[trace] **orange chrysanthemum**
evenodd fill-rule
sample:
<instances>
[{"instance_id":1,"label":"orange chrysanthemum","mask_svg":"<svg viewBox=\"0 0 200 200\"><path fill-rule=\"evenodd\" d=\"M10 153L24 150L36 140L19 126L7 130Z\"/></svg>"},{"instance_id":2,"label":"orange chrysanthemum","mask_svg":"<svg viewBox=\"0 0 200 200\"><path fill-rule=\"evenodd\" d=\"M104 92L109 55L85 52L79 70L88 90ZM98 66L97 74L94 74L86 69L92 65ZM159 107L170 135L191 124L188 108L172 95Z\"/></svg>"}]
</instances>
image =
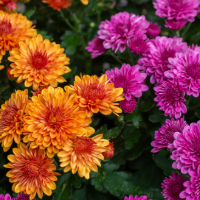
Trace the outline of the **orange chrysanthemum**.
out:
<instances>
[{"instance_id":1,"label":"orange chrysanthemum","mask_svg":"<svg viewBox=\"0 0 200 200\"><path fill-rule=\"evenodd\" d=\"M89 4L88 3L88 0L81 0L81 2L85 5Z\"/></svg>"},{"instance_id":2,"label":"orange chrysanthemum","mask_svg":"<svg viewBox=\"0 0 200 200\"><path fill-rule=\"evenodd\" d=\"M124 89L120 88L114 88L114 84L112 83L108 83L107 77L106 73L99 78L95 75L90 77L89 75L85 75L82 77L76 76L75 79L74 86L68 86L64 87L69 89L72 94L77 94L77 100L76 100L81 108L86 112L88 117L92 117L92 113L97 113L100 111L102 114L107 115L111 114L112 112L117 115L117 113L121 113L122 111L119 107L115 106L120 104L114 102L121 101L124 99L122 94Z\"/></svg>"},{"instance_id":3,"label":"orange chrysanthemum","mask_svg":"<svg viewBox=\"0 0 200 200\"><path fill-rule=\"evenodd\" d=\"M12 94L10 99L3 104L1 105L0 114L0 141L4 151L10 150L9 149L13 142L13 138L18 145L20 142L20 136L23 132L23 118L25 110L28 100L28 91L27 89L23 91L18 90L14 93Z\"/></svg>"},{"instance_id":4,"label":"orange chrysanthemum","mask_svg":"<svg viewBox=\"0 0 200 200\"><path fill-rule=\"evenodd\" d=\"M57 82L62 82L60 83L67 81L60 75L62 75L71 71L69 67L65 66L65 65L69 64L69 58L63 53L64 49L54 42L52 43L47 39L44 40L40 34L36 37L31 38L33 39L28 39L24 42L19 42L19 48L13 49L10 53L10 57L8 58L11 62L15 62L10 65L13 69L11 70L11 74L14 74L14 77L18 77L17 84L25 80L25 87L29 87L29 86L33 85L33 89L36 90L39 86L43 86L50 85L57 88Z\"/></svg>"},{"instance_id":5,"label":"orange chrysanthemum","mask_svg":"<svg viewBox=\"0 0 200 200\"><path fill-rule=\"evenodd\" d=\"M49 7L51 7L55 10L61 11L59 10L61 9L65 9L69 7L73 1L74 0L42 0L43 3L45 3L49 4Z\"/></svg>"},{"instance_id":6,"label":"orange chrysanthemum","mask_svg":"<svg viewBox=\"0 0 200 200\"><path fill-rule=\"evenodd\" d=\"M67 140L61 151L58 154L61 163L60 167L66 167L64 168L64 172L69 172L67 171L72 170L73 175L74 174L78 171L80 177L84 177L83 176L87 179L89 179L91 170L95 171L97 173L98 169L96 165L101 166L100 160L98 159L104 160L104 156L101 153L106 151L106 147L109 143L109 141L101 138L103 138L103 133L92 138L86 137L85 136L77 137L73 140Z\"/></svg>"},{"instance_id":7,"label":"orange chrysanthemum","mask_svg":"<svg viewBox=\"0 0 200 200\"><path fill-rule=\"evenodd\" d=\"M54 181L58 181L56 176L61 174L54 172L56 170L56 166L52 163L55 159L50 159L45 155L45 151L40 149L32 149L22 143L20 143L17 148L13 148L14 155L9 155L7 159L11 162L3 166L11 169L6 175L11 183L13 183L12 190L16 193L23 192L26 194L30 195L30 200L34 199L36 192L41 200L44 193L49 196L52 194L52 190L56 190L56 185Z\"/></svg>"},{"instance_id":8,"label":"orange chrysanthemum","mask_svg":"<svg viewBox=\"0 0 200 200\"><path fill-rule=\"evenodd\" d=\"M86 116L85 112L79 110L78 106L74 104L75 99L75 95L71 95L69 98L69 92L64 92L62 88L54 88L50 86L48 89L43 89L41 94L32 97L32 102L29 103L26 110L27 116L24 117L25 129L27 131L26 135L23 139L24 142L30 142L30 147L35 148L39 146L42 150L46 148L48 157L53 157L62 147L65 141L70 138L74 138L74 134L80 136L84 135L89 136L94 133L94 129L88 126L91 122L91 119Z\"/></svg>"},{"instance_id":9,"label":"orange chrysanthemum","mask_svg":"<svg viewBox=\"0 0 200 200\"><path fill-rule=\"evenodd\" d=\"M10 51L12 48L17 47L20 41L24 41L26 38L30 38L34 36L36 36L37 33L35 29L33 29L31 20L30 22L27 18L21 14L14 13L10 14L2 11L0 11L0 59L4 55L6 51Z\"/></svg>"},{"instance_id":10,"label":"orange chrysanthemum","mask_svg":"<svg viewBox=\"0 0 200 200\"><path fill-rule=\"evenodd\" d=\"M0 70L4 69L4 66L2 65L0 65Z\"/></svg>"}]
</instances>

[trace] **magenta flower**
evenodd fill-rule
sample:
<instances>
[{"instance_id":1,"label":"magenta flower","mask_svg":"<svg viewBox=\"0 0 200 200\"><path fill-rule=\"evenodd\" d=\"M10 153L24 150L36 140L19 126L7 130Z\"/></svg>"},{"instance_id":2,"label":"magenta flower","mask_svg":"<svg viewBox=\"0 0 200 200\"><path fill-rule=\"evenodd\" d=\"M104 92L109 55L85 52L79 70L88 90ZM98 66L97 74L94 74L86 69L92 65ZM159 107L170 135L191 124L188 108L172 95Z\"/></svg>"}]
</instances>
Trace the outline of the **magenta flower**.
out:
<instances>
[{"instance_id":1,"label":"magenta flower","mask_svg":"<svg viewBox=\"0 0 200 200\"><path fill-rule=\"evenodd\" d=\"M132 96L130 100L129 101L126 99L124 99L124 100L120 102L120 106L122 110L126 113L132 113L135 109L137 105L137 103L134 97Z\"/></svg>"},{"instance_id":2,"label":"magenta flower","mask_svg":"<svg viewBox=\"0 0 200 200\"><path fill-rule=\"evenodd\" d=\"M165 24L166 22L165 27L169 28L173 30L179 30L184 27L187 22L185 19L176 20L174 19L172 20L167 20L166 19Z\"/></svg>"},{"instance_id":3,"label":"magenta flower","mask_svg":"<svg viewBox=\"0 0 200 200\"><path fill-rule=\"evenodd\" d=\"M170 57L169 62L170 63L169 68L172 69L164 73L166 77L171 78L177 77L179 82L182 86L186 88L186 91L188 95L194 95L192 96L197 97L199 96L200 88L200 51L198 47L194 47L193 46L194 50L190 48L189 47L185 53L178 53L175 58L171 58Z\"/></svg>"},{"instance_id":4,"label":"magenta flower","mask_svg":"<svg viewBox=\"0 0 200 200\"><path fill-rule=\"evenodd\" d=\"M103 43L104 40L101 39L97 36L95 36L95 38L87 44L90 45L84 48L86 49L90 52L92 53L92 58L94 58L106 52L108 50L104 48Z\"/></svg>"},{"instance_id":5,"label":"magenta flower","mask_svg":"<svg viewBox=\"0 0 200 200\"><path fill-rule=\"evenodd\" d=\"M161 126L161 128L157 131L155 131L155 140L151 142L151 144L154 148L150 151L154 153L161 151L159 150L161 150L166 147L169 151L169 149L173 149L173 143L174 139L173 134L176 132L180 132L181 134L184 128L187 124L185 120L184 122L184 117L180 119L175 121L174 118L170 119L172 120L166 119L165 124Z\"/></svg>"},{"instance_id":6,"label":"magenta flower","mask_svg":"<svg viewBox=\"0 0 200 200\"><path fill-rule=\"evenodd\" d=\"M15 199L16 200L29 200L30 199L29 195L25 194L21 192L20 195L19 193ZM37 199L32 199L35 200Z\"/></svg>"},{"instance_id":7,"label":"magenta flower","mask_svg":"<svg viewBox=\"0 0 200 200\"><path fill-rule=\"evenodd\" d=\"M137 194L134 198L131 194L129 197L125 197L124 200L147 200L147 197L146 196L142 196L138 197ZM153 199L148 199L151 200Z\"/></svg>"},{"instance_id":8,"label":"magenta flower","mask_svg":"<svg viewBox=\"0 0 200 200\"><path fill-rule=\"evenodd\" d=\"M181 192L179 196L180 196L180 198L187 200L199 200L200 198L200 194L199 196L200 192L200 167L198 167L197 172L198 173L191 171L189 173L190 177L191 175L190 181L187 181L182 184L187 188L185 190Z\"/></svg>"},{"instance_id":9,"label":"magenta flower","mask_svg":"<svg viewBox=\"0 0 200 200\"><path fill-rule=\"evenodd\" d=\"M138 65L132 66L132 67L128 64L123 64L120 70L116 67L114 70L108 71L106 71L107 78L110 79L110 82L114 83L115 88L119 88L119 87L123 88L123 93L125 98L129 101L131 100L131 95L132 95L137 98L142 96L142 92L147 91L149 87L143 84L145 79L147 75L146 73L141 73L139 70L140 66Z\"/></svg>"},{"instance_id":10,"label":"magenta flower","mask_svg":"<svg viewBox=\"0 0 200 200\"><path fill-rule=\"evenodd\" d=\"M5 197L3 194L0 194L0 200L15 200L15 198L11 198L11 196L7 193L6 195L5 193Z\"/></svg>"},{"instance_id":11,"label":"magenta flower","mask_svg":"<svg viewBox=\"0 0 200 200\"><path fill-rule=\"evenodd\" d=\"M141 54L145 53L148 49L148 40L144 40L141 38L136 38L132 39L128 45L132 53L135 53L140 55Z\"/></svg>"},{"instance_id":12,"label":"magenta flower","mask_svg":"<svg viewBox=\"0 0 200 200\"><path fill-rule=\"evenodd\" d=\"M184 182L188 180L188 179L182 176L182 174L178 174L172 173L172 176L168 177L170 178L165 177L165 179L161 185L162 185L161 188L163 188L163 191L161 192L165 200L180 200L181 198L180 199L179 194L186 188L183 185Z\"/></svg>"},{"instance_id":13,"label":"magenta flower","mask_svg":"<svg viewBox=\"0 0 200 200\"><path fill-rule=\"evenodd\" d=\"M185 91L184 89L176 79L164 81L161 82L156 84L155 88L154 86L155 94L158 96L153 99L158 102L156 106L160 106L159 110L163 110L165 112L164 115L167 116L169 115L171 117L175 116L176 120L177 119L181 117L181 112L185 114L187 112L187 108L183 102L185 102L184 95L185 95Z\"/></svg>"},{"instance_id":14,"label":"magenta flower","mask_svg":"<svg viewBox=\"0 0 200 200\"><path fill-rule=\"evenodd\" d=\"M150 23L149 27L147 28L147 32L146 33L148 37L155 37L159 35L161 31L161 27L157 25L159 24L156 23Z\"/></svg>"},{"instance_id":15,"label":"magenta flower","mask_svg":"<svg viewBox=\"0 0 200 200\"><path fill-rule=\"evenodd\" d=\"M140 38L144 39L145 40L147 36L145 35L147 27L149 26L149 22L145 19L145 16L137 16L134 14L130 14L127 12L121 12L112 16L110 21L107 20L102 22L101 23L99 27L100 30L98 31L99 37L100 39L104 40L103 44L105 49L113 48L111 49L116 51L119 49L121 53L125 50L126 46L133 37Z\"/></svg>"},{"instance_id":16,"label":"magenta flower","mask_svg":"<svg viewBox=\"0 0 200 200\"><path fill-rule=\"evenodd\" d=\"M174 133L174 139L175 139L173 143L174 149L172 152L171 159L175 161L172 166L175 169L179 169L184 174L185 174L191 171L196 171L200 163L199 151L200 147L200 121L198 121L196 125L196 123L191 123L190 126L186 125L183 130L182 133L178 132Z\"/></svg>"},{"instance_id":17,"label":"magenta flower","mask_svg":"<svg viewBox=\"0 0 200 200\"><path fill-rule=\"evenodd\" d=\"M159 82L165 79L164 74L165 71L169 70L168 65L169 64L168 60L169 58L173 58L177 52L184 52L187 47L187 44L182 42L182 38L178 38L176 37L172 38L168 38L164 36L159 38L159 36L154 39L150 40L148 43L149 49L148 47L148 52L144 53L140 59L139 58L138 62L146 72L149 75L151 75L150 82L153 84L157 82Z\"/></svg>"},{"instance_id":18,"label":"magenta flower","mask_svg":"<svg viewBox=\"0 0 200 200\"><path fill-rule=\"evenodd\" d=\"M188 21L193 22L195 17L197 14L197 10L196 10L199 5L199 1L197 0L155 0L158 2L153 3L154 7L156 10L156 15L160 16L158 17L166 18L169 20L175 19L178 20L184 19Z\"/></svg>"}]
</instances>

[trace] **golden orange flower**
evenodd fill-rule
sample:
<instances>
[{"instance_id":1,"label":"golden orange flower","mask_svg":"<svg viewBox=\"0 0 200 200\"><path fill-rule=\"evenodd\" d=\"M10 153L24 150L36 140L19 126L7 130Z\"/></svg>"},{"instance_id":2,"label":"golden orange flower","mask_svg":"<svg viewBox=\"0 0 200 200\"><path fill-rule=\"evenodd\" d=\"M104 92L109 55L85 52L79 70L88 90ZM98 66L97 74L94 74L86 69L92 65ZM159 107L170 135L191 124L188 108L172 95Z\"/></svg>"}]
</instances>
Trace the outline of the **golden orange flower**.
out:
<instances>
[{"instance_id":1,"label":"golden orange flower","mask_svg":"<svg viewBox=\"0 0 200 200\"><path fill-rule=\"evenodd\" d=\"M74 104L75 99L75 95L69 96L69 91L65 92L62 88L54 88L50 86L48 89L43 89L41 94L31 97L32 101L27 105L26 111L27 115L24 117L25 129L27 132L23 134L26 135L23 139L24 142L30 142L30 148L37 148L38 146L42 149L46 148L48 157L53 157L62 147L65 141L70 138L74 138L74 134L80 136L84 135L89 136L94 133L94 129L88 126L91 122L91 118L86 117L85 112L79 110L78 106Z\"/></svg>"},{"instance_id":2,"label":"golden orange flower","mask_svg":"<svg viewBox=\"0 0 200 200\"><path fill-rule=\"evenodd\" d=\"M32 85L35 91L39 86L45 86L50 84L50 85L57 88L57 82L61 82L61 83L66 81L61 75L71 71L69 67L65 66L65 65L69 64L69 58L63 53L64 49L54 42L52 43L47 39L44 40L40 34L36 37L31 38L33 39L28 39L24 42L19 42L19 48L14 48L10 53L10 57L7 59L13 62L10 66L13 68L10 73L15 75L13 77L18 77L17 84L25 80L25 87L28 87Z\"/></svg>"},{"instance_id":3,"label":"golden orange flower","mask_svg":"<svg viewBox=\"0 0 200 200\"><path fill-rule=\"evenodd\" d=\"M4 66L2 65L0 65L0 70L4 69Z\"/></svg>"},{"instance_id":4,"label":"golden orange flower","mask_svg":"<svg viewBox=\"0 0 200 200\"><path fill-rule=\"evenodd\" d=\"M73 2L73 0L42 0L43 3L45 3L49 4L49 7L51 7L55 10L61 11L59 10L61 9L65 9L69 7L70 5L71 7L71 2Z\"/></svg>"},{"instance_id":5,"label":"golden orange flower","mask_svg":"<svg viewBox=\"0 0 200 200\"><path fill-rule=\"evenodd\" d=\"M66 167L64 168L64 172L69 172L67 171L72 170L73 175L74 174L78 171L79 176L82 177L84 176L87 179L89 179L91 170L95 171L97 173L98 169L96 165L101 166L100 159L104 161L104 157L101 153L106 151L106 147L105 146L109 144L109 140L102 139L103 137L103 133L92 138L87 137L83 136L79 137L75 137L74 140L67 140L61 151L58 154L61 163L60 167Z\"/></svg>"},{"instance_id":6,"label":"golden orange flower","mask_svg":"<svg viewBox=\"0 0 200 200\"><path fill-rule=\"evenodd\" d=\"M14 93L12 94L10 99L3 104L1 105L0 114L0 141L4 151L10 150L9 149L13 142L13 138L18 145L20 142L20 136L23 132L23 119L25 110L28 100L28 91L27 89L23 91L18 90Z\"/></svg>"},{"instance_id":7,"label":"golden orange flower","mask_svg":"<svg viewBox=\"0 0 200 200\"><path fill-rule=\"evenodd\" d=\"M4 55L6 51L10 51L12 48L17 47L20 41L24 41L26 38L30 38L34 36L36 36L37 33L35 29L33 29L31 20L30 22L27 18L21 14L13 13L10 14L3 11L0 11L0 59Z\"/></svg>"},{"instance_id":8,"label":"golden orange flower","mask_svg":"<svg viewBox=\"0 0 200 200\"><path fill-rule=\"evenodd\" d=\"M88 3L88 0L81 0L81 2L85 5L89 4Z\"/></svg>"},{"instance_id":9,"label":"golden orange flower","mask_svg":"<svg viewBox=\"0 0 200 200\"><path fill-rule=\"evenodd\" d=\"M55 181L58 181L56 176L61 174L54 172L56 170L56 166L52 163L55 159L50 159L45 155L45 151L40 149L32 149L24 144L20 143L17 148L13 148L14 155L9 155L8 157L9 163L3 166L6 168L10 168L11 169L6 175L11 183L13 183L12 190L16 193L23 192L26 194L30 195L30 200L34 199L36 192L41 200L43 196L43 191L46 195L51 196L52 192L56 187Z\"/></svg>"},{"instance_id":10,"label":"golden orange flower","mask_svg":"<svg viewBox=\"0 0 200 200\"><path fill-rule=\"evenodd\" d=\"M114 84L112 83L108 83L107 77L106 73L99 78L95 75L90 77L89 75L85 75L82 77L76 76L75 79L74 86L68 86L64 87L69 89L72 94L77 94L77 98L76 100L81 108L86 112L88 117L92 117L92 113L96 113L100 112L105 115L108 115L112 113L112 112L117 115L117 113L121 113L122 111L119 107L115 106L120 104L115 102L124 100L123 99L123 89L121 88L114 88Z\"/></svg>"}]
</instances>

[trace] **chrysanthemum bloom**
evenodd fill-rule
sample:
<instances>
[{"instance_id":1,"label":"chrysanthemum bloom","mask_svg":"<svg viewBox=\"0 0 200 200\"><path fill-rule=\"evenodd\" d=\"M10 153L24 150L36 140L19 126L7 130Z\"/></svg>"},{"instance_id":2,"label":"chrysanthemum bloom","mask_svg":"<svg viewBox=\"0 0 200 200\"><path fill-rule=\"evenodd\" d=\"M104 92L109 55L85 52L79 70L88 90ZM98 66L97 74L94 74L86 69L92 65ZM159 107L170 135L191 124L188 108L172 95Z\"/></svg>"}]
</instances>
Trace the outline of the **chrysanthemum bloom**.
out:
<instances>
[{"instance_id":1,"label":"chrysanthemum bloom","mask_svg":"<svg viewBox=\"0 0 200 200\"><path fill-rule=\"evenodd\" d=\"M128 45L132 53L135 53L140 55L141 54L145 53L148 49L148 40L144 40L141 38L133 38Z\"/></svg>"},{"instance_id":2,"label":"chrysanthemum bloom","mask_svg":"<svg viewBox=\"0 0 200 200\"><path fill-rule=\"evenodd\" d=\"M108 159L112 158L114 155L114 151L115 151L113 142L109 143L106 147L105 145L106 150L107 151L103 152L103 156Z\"/></svg>"},{"instance_id":3,"label":"chrysanthemum bloom","mask_svg":"<svg viewBox=\"0 0 200 200\"><path fill-rule=\"evenodd\" d=\"M23 132L23 118L25 110L28 100L28 91L27 89L23 91L18 90L14 93L12 94L10 99L3 104L1 105L0 114L0 141L4 151L8 151L13 142L13 138L18 145L20 142L20 136Z\"/></svg>"},{"instance_id":4,"label":"chrysanthemum bloom","mask_svg":"<svg viewBox=\"0 0 200 200\"><path fill-rule=\"evenodd\" d=\"M166 20L165 23L165 27L169 28L173 30L179 30L183 28L187 22L185 19L178 20L172 19L174 20Z\"/></svg>"},{"instance_id":5,"label":"chrysanthemum bloom","mask_svg":"<svg viewBox=\"0 0 200 200\"><path fill-rule=\"evenodd\" d=\"M11 198L10 194L6 193L8 194L5 194L5 196L2 194L0 194L0 200L15 200L15 198Z\"/></svg>"},{"instance_id":6,"label":"chrysanthemum bloom","mask_svg":"<svg viewBox=\"0 0 200 200\"><path fill-rule=\"evenodd\" d=\"M9 155L8 157L9 163L3 166L6 168L10 168L11 169L6 175L11 183L13 183L12 190L16 193L23 192L26 194L30 195L30 200L34 199L36 192L41 200L43 196L43 191L46 195L51 196L52 190L56 190L56 185L54 181L58 181L56 175L61 175L55 172L56 166L52 163L55 159L50 159L45 155L45 151L40 149L33 149L27 146L22 143L20 143L17 148L13 148L14 155Z\"/></svg>"},{"instance_id":7,"label":"chrysanthemum bloom","mask_svg":"<svg viewBox=\"0 0 200 200\"><path fill-rule=\"evenodd\" d=\"M166 18L169 20L175 19L177 20L184 19L188 21L193 22L195 17L197 14L197 10L196 10L199 5L199 1L197 0L157 0L155 1L157 2L153 3L155 9L157 9L156 11L156 15L160 16L158 17Z\"/></svg>"},{"instance_id":8,"label":"chrysanthemum bloom","mask_svg":"<svg viewBox=\"0 0 200 200\"><path fill-rule=\"evenodd\" d=\"M52 43L47 39L44 40L40 34L36 37L31 38L33 39L28 39L24 42L19 42L19 48L14 48L10 53L9 61L14 62L10 66L14 69L9 73L14 74L14 77L18 77L17 84L25 80L25 87L29 87L32 86L35 91L39 86L43 86L50 85L57 88L57 82L65 82L65 79L60 75L62 75L71 71L69 67L65 66L65 65L69 64L69 58L63 53L64 49L59 47L61 46L54 42Z\"/></svg>"},{"instance_id":9,"label":"chrysanthemum bloom","mask_svg":"<svg viewBox=\"0 0 200 200\"><path fill-rule=\"evenodd\" d=\"M189 172L189 174L191 177L189 181L186 181L182 184L186 187L185 190L182 191L179 196L181 199L190 200L199 200L200 188L200 167L197 168L197 173L192 171Z\"/></svg>"},{"instance_id":10,"label":"chrysanthemum bloom","mask_svg":"<svg viewBox=\"0 0 200 200\"><path fill-rule=\"evenodd\" d=\"M147 28L147 32L146 33L148 37L155 37L159 35L161 31L161 27L157 25L159 24L156 23L150 23L149 27Z\"/></svg>"},{"instance_id":11,"label":"chrysanthemum bloom","mask_svg":"<svg viewBox=\"0 0 200 200\"><path fill-rule=\"evenodd\" d=\"M174 135L174 139L175 139L173 143L174 149L171 156L171 159L175 161L172 166L175 169L179 169L184 174L185 174L191 171L196 171L198 167L200 164L199 150L200 146L200 121L198 121L196 125L196 123L191 123L190 126L186 125L182 133L178 132L177 131Z\"/></svg>"},{"instance_id":12,"label":"chrysanthemum bloom","mask_svg":"<svg viewBox=\"0 0 200 200\"><path fill-rule=\"evenodd\" d=\"M135 109L137 105L137 103L134 97L132 95L131 98L129 101L126 99L125 98L122 102L121 100L120 107L125 113L132 113Z\"/></svg>"},{"instance_id":13,"label":"chrysanthemum bloom","mask_svg":"<svg viewBox=\"0 0 200 200\"><path fill-rule=\"evenodd\" d=\"M192 96L197 97L199 96L200 88L200 52L199 48L195 47L194 46L194 50L190 49L189 47L185 53L178 53L175 58L170 58L169 61L170 65L169 66L170 70L164 73L166 77L171 78L177 77L180 84L181 85L186 88L186 91L188 95L194 95Z\"/></svg>"},{"instance_id":14,"label":"chrysanthemum bloom","mask_svg":"<svg viewBox=\"0 0 200 200\"><path fill-rule=\"evenodd\" d=\"M6 6L6 10L9 12L15 12L17 9L17 4L13 1L11 1L7 3Z\"/></svg>"},{"instance_id":15,"label":"chrysanthemum bloom","mask_svg":"<svg viewBox=\"0 0 200 200\"><path fill-rule=\"evenodd\" d=\"M89 4L88 3L88 0L81 0L81 2L85 5Z\"/></svg>"},{"instance_id":16,"label":"chrysanthemum bloom","mask_svg":"<svg viewBox=\"0 0 200 200\"><path fill-rule=\"evenodd\" d=\"M14 13L10 14L2 11L0 11L0 58L4 55L6 51L10 51L13 47L18 47L19 42L23 41L28 38L30 38L34 36L36 36L37 33L35 29L33 29L32 24L32 22L28 20L27 19L26 17L20 14Z\"/></svg>"},{"instance_id":17,"label":"chrysanthemum bloom","mask_svg":"<svg viewBox=\"0 0 200 200\"><path fill-rule=\"evenodd\" d=\"M90 45L85 48L86 50L87 48L88 52L91 52L92 54L92 58L94 58L106 52L108 50L104 48L103 43L104 40L101 39L97 36L95 36L95 38L87 44Z\"/></svg>"},{"instance_id":18,"label":"chrysanthemum bloom","mask_svg":"<svg viewBox=\"0 0 200 200\"><path fill-rule=\"evenodd\" d=\"M161 192L165 200L180 200L181 198L180 199L179 194L186 188L183 185L184 182L188 180L187 178L182 176L182 174L178 174L172 173L172 177L171 175L168 179L166 176L165 179L161 185L162 185L161 188L163 188L163 191Z\"/></svg>"},{"instance_id":19,"label":"chrysanthemum bloom","mask_svg":"<svg viewBox=\"0 0 200 200\"><path fill-rule=\"evenodd\" d=\"M41 94L37 96L33 96L26 109L26 115L24 118L24 127L27 132L23 134L26 135L23 139L24 143L30 142L30 147L35 148L46 149L48 157L53 157L62 147L65 141L70 138L74 138L74 134L80 136L84 135L89 136L94 133L94 129L88 126L92 121L90 118L86 117L86 113L83 111L78 111L79 109L78 104L75 105L75 101L76 95L71 95L69 98L69 91L64 92L63 88L54 88L50 86L48 89L43 89Z\"/></svg>"},{"instance_id":20,"label":"chrysanthemum bloom","mask_svg":"<svg viewBox=\"0 0 200 200\"><path fill-rule=\"evenodd\" d=\"M102 114L106 115L110 115L112 112L117 115L117 113L121 113L123 111L116 105L119 105L118 101L122 101L124 99L122 94L124 89L120 88L114 88L114 84L112 83L108 83L107 77L106 73L99 78L95 75L90 77L89 75L84 75L83 77L75 76L75 79L74 86L66 86L65 89L69 88L70 93L74 94L78 94L76 100L81 110L85 111L87 116L90 117L95 113L101 112Z\"/></svg>"},{"instance_id":21,"label":"chrysanthemum bloom","mask_svg":"<svg viewBox=\"0 0 200 200\"><path fill-rule=\"evenodd\" d=\"M131 100L131 95L138 98L142 96L142 92L147 91L149 87L143 84L145 79L147 75L146 73L142 73L139 71L140 67L139 65L132 66L132 68L129 64L125 64L125 62L119 70L117 67L113 70L113 69L110 71L106 71L107 76L110 81L110 82L114 83L115 88L123 88L123 94L124 96L128 101Z\"/></svg>"},{"instance_id":22,"label":"chrysanthemum bloom","mask_svg":"<svg viewBox=\"0 0 200 200\"><path fill-rule=\"evenodd\" d=\"M16 200L29 200L30 199L30 195L24 194L22 191L20 194L19 193L15 199ZM35 200L37 199L32 199Z\"/></svg>"},{"instance_id":23,"label":"chrysanthemum bloom","mask_svg":"<svg viewBox=\"0 0 200 200\"><path fill-rule=\"evenodd\" d=\"M146 72L149 75L151 75L150 82L153 84L162 81L164 78L164 72L168 70L169 70L168 65L169 64L168 59L171 58L175 57L175 54L179 52L183 52L187 49L187 44L182 42L182 38L178 38L176 37L172 38L168 38L164 36L159 38L159 36L149 41L148 44L149 47L147 52L142 55L142 58L139 59L138 62Z\"/></svg>"},{"instance_id":24,"label":"chrysanthemum bloom","mask_svg":"<svg viewBox=\"0 0 200 200\"><path fill-rule=\"evenodd\" d=\"M173 136L175 132L180 132L181 134L184 128L187 124L185 120L184 122L184 117L178 120L174 120L174 118L170 119L172 120L166 119L165 124L161 126L161 128L157 131L155 131L155 141L151 142L151 144L154 148L150 151L154 153L155 153L163 149L163 148L167 148L169 151L169 149L173 149L173 144L174 138Z\"/></svg>"},{"instance_id":25,"label":"chrysanthemum bloom","mask_svg":"<svg viewBox=\"0 0 200 200\"><path fill-rule=\"evenodd\" d=\"M131 194L129 197L125 197L124 200L147 200L147 196L142 196L138 197L138 195L134 196L134 198ZM153 199L148 199L151 200Z\"/></svg>"},{"instance_id":26,"label":"chrysanthemum bloom","mask_svg":"<svg viewBox=\"0 0 200 200\"><path fill-rule=\"evenodd\" d=\"M184 96L185 94L185 90L179 83L176 79L172 80L162 81L159 83L158 82L154 88L155 92L155 94L158 96L154 98L154 101L158 101L157 106L160 106L159 110L163 110L165 112L164 115L167 116L174 117L177 119L181 117L181 112L185 114L187 112L187 108L183 102L185 102Z\"/></svg>"},{"instance_id":27,"label":"chrysanthemum bloom","mask_svg":"<svg viewBox=\"0 0 200 200\"><path fill-rule=\"evenodd\" d=\"M55 10L61 11L59 10L61 9L65 9L69 7L73 1L74 0L42 0L43 3L45 3L49 4L49 7L51 7Z\"/></svg>"},{"instance_id":28,"label":"chrysanthemum bloom","mask_svg":"<svg viewBox=\"0 0 200 200\"><path fill-rule=\"evenodd\" d=\"M102 22L101 23L99 27L100 30L98 31L99 37L100 39L104 40L103 44L105 49L113 48L111 49L116 51L117 52L118 48L122 53L125 49L127 45L133 37L140 38L144 39L145 40L147 36L145 34L147 29L149 25L149 23L145 18L145 16L137 16L134 14L130 14L127 12L121 12L112 16L110 21L107 20Z\"/></svg>"},{"instance_id":29,"label":"chrysanthemum bloom","mask_svg":"<svg viewBox=\"0 0 200 200\"><path fill-rule=\"evenodd\" d=\"M79 137L76 137L72 140L67 140L61 151L58 154L61 163L60 165L61 167L65 167L63 172L69 172L67 171L72 170L73 175L74 174L78 171L78 173L80 177L84 177L89 180L91 170L97 172L98 170L97 165L101 166L100 160L104 160L104 156L101 154L106 151L106 147L109 143L109 141L101 138L103 138L103 133L92 138L87 137L83 136Z\"/></svg>"}]
</instances>

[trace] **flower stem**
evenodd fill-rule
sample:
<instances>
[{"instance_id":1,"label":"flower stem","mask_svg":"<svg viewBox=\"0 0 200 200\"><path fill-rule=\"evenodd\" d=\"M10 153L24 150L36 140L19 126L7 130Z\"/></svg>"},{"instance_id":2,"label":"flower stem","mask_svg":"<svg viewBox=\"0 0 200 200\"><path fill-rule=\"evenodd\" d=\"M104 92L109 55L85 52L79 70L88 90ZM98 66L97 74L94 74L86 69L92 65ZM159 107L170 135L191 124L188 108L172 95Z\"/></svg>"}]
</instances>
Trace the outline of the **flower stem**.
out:
<instances>
[{"instance_id":1,"label":"flower stem","mask_svg":"<svg viewBox=\"0 0 200 200\"><path fill-rule=\"evenodd\" d=\"M126 48L128 48L128 52L130 59L131 66L132 65L134 65L134 61L129 47Z\"/></svg>"},{"instance_id":2,"label":"flower stem","mask_svg":"<svg viewBox=\"0 0 200 200\"><path fill-rule=\"evenodd\" d=\"M190 22L189 22L184 31L182 34L182 36L183 38L189 29L192 23Z\"/></svg>"},{"instance_id":3,"label":"flower stem","mask_svg":"<svg viewBox=\"0 0 200 200\"><path fill-rule=\"evenodd\" d=\"M176 36L179 38L180 37L180 33L178 29L176 32Z\"/></svg>"},{"instance_id":4,"label":"flower stem","mask_svg":"<svg viewBox=\"0 0 200 200\"><path fill-rule=\"evenodd\" d=\"M123 64L123 63L110 49L109 52L113 58L121 64Z\"/></svg>"}]
</instances>

